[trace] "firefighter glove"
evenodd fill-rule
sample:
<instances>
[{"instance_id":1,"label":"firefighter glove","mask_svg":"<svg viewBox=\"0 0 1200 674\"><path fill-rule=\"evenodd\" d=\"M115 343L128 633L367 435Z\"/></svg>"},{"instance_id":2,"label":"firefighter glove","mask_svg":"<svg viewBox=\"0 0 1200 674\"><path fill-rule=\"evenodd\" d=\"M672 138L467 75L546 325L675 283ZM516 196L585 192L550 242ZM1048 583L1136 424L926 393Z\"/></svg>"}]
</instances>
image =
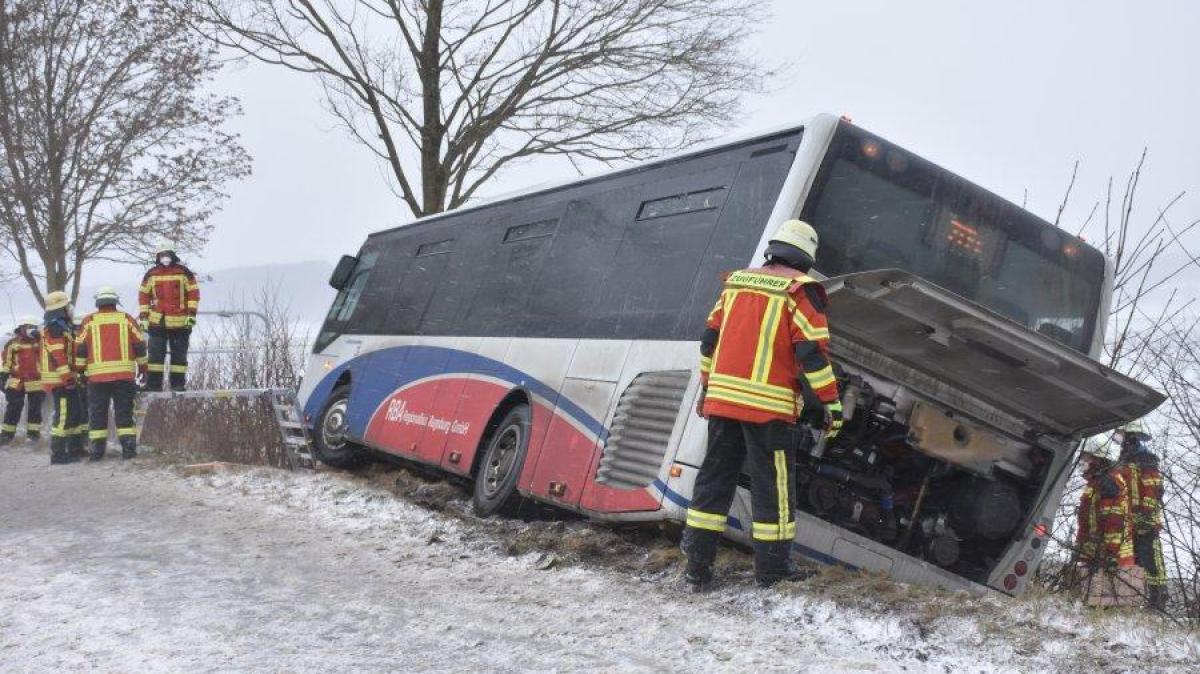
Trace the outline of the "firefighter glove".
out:
<instances>
[{"instance_id":1,"label":"firefighter glove","mask_svg":"<svg viewBox=\"0 0 1200 674\"><path fill-rule=\"evenodd\" d=\"M186 329L191 329L195 327L196 323L196 316L191 315L186 318L185 325Z\"/></svg>"},{"instance_id":2,"label":"firefighter glove","mask_svg":"<svg viewBox=\"0 0 1200 674\"><path fill-rule=\"evenodd\" d=\"M837 437L840 432L843 425L843 408L840 400L836 400L825 405L824 409L825 413L825 430L827 439L831 440Z\"/></svg>"},{"instance_id":3,"label":"firefighter glove","mask_svg":"<svg viewBox=\"0 0 1200 674\"><path fill-rule=\"evenodd\" d=\"M697 416L704 418L705 416L703 409L704 404L707 392L707 387L701 387L699 397L698 395L695 409Z\"/></svg>"}]
</instances>

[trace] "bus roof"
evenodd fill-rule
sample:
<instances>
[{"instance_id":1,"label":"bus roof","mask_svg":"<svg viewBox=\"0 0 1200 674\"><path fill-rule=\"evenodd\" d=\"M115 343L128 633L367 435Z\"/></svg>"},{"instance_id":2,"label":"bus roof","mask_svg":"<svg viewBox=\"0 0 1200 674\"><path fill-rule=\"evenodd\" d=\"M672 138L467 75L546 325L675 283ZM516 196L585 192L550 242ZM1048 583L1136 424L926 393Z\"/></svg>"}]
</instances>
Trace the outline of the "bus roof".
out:
<instances>
[{"instance_id":1,"label":"bus roof","mask_svg":"<svg viewBox=\"0 0 1200 674\"><path fill-rule=\"evenodd\" d=\"M730 137L705 143L688 149L628 166L611 168L586 175L561 180L547 181L497 195L457 208L421 217L410 222L369 233L368 238L384 235L397 230L504 203L518 200L525 197L554 191L628 173L635 173L650 167L683 159L700 156L728 148L794 132L811 124L818 119L828 119L831 123L838 118L830 113L822 113L797 123L792 123L746 133L736 134Z\"/></svg>"}]
</instances>

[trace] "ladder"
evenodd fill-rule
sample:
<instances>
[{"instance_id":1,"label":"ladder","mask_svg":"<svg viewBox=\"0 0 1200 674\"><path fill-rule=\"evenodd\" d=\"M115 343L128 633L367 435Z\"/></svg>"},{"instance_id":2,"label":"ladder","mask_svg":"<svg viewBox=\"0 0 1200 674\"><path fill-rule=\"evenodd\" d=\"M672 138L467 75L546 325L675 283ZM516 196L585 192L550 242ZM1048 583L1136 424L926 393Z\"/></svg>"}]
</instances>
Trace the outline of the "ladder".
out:
<instances>
[{"instance_id":1,"label":"ladder","mask_svg":"<svg viewBox=\"0 0 1200 674\"><path fill-rule=\"evenodd\" d=\"M287 389L270 389L269 400L274 410L280 431L284 447L287 452L290 469L304 468L312 470L316 470L316 462L312 454L310 438L294 391Z\"/></svg>"}]
</instances>

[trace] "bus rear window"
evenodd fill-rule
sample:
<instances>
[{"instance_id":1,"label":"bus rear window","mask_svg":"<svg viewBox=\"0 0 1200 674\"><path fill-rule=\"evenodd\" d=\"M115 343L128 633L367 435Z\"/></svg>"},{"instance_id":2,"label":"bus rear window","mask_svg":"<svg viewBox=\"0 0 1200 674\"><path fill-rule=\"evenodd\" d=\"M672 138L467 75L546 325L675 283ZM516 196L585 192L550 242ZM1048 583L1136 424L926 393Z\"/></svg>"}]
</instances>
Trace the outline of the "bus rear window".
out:
<instances>
[{"instance_id":1,"label":"bus rear window","mask_svg":"<svg viewBox=\"0 0 1200 674\"><path fill-rule=\"evenodd\" d=\"M822 237L816 269L827 276L887 268L898 268L922 277L1044 335L1085 353L1089 350L1105 272L1102 254L1062 231L986 191L903 150L874 139L858 129L843 125L830 151L804 212Z\"/></svg>"}]
</instances>

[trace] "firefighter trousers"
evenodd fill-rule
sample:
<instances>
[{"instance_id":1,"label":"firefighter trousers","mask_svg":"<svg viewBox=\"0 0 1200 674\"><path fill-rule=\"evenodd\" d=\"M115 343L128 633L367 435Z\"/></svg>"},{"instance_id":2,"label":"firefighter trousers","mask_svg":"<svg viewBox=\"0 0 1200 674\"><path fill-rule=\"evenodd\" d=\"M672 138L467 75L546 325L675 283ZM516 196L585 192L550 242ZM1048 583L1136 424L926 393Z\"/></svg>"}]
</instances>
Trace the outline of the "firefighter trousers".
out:
<instances>
[{"instance_id":1,"label":"firefighter trousers","mask_svg":"<svg viewBox=\"0 0 1200 674\"><path fill-rule=\"evenodd\" d=\"M107 445L110 407L115 424L118 439L125 454L130 455L135 450L137 433L134 418L134 405L137 392L136 384L131 381L89 382L87 389L89 428L88 436L92 446L92 455L96 457L102 456Z\"/></svg>"},{"instance_id":2,"label":"firefighter trousers","mask_svg":"<svg viewBox=\"0 0 1200 674\"><path fill-rule=\"evenodd\" d=\"M1159 535L1155 532L1135 533L1134 544L1135 558L1136 564L1145 571L1147 598L1150 605L1158 609L1165 609L1167 600L1167 580L1163 555Z\"/></svg>"},{"instance_id":3,"label":"firefighter trousers","mask_svg":"<svg viewBox=\"0 0 1200 674\"><path fill-rule=\"evenodd\" d=\"M692 500L688 510L684 541L684 551L692 565L708 568L715 558L720 538L729 520L728 515L743 468L750 478L750 493L753 522L742 524L749 528L754 547L756 576L763 580L785 576L790 568L790 552L796 529L794 517L795 501L795 450L797 438L794 426L785 422L751 423L713 416L709 419L707 452L696 479Z\"/></svg>"},{"instance_id":4,"label":"firefighter trousers","mask_svg":"<svg viewBox=\"0 0 1200 674\"><path fill-rule=\"evenodd\" d=\"M6 407L2 426L0 426L0 440L10 440L16 435L23 411L28 408L26 419L26 432L29 440L38 440L41 433L44 393L37 391L19 391L11 389L5 389Z\"/></svg>"},{"instance_id":5,"label":"firefighter trousers","mask_svg":"<svg viewBox=\"0 0 1200 674\"><path fill-rule=\"evenodd\" d=\"M184 391L186 386L191 329L168 330L160 327L150 328L148 339L148 359L146 389L152 392L162 391L163 387L164 374L169 372L169 380L171 391ZM170 366L166 365L168 351L170 355Z\"/></svg>"},{"instance_id":6,"label":"firefighter trousers","mask_svg":"<svg viewBox=\"0 0 1200 674\"><path fill-rule=\"evenodd\" d=\"M51 433L51 448L52 458L63 458L71 454L79 455L84 453L84 440L83 429L87 428L79 390L74 387L61 387L53 391L54 418Z\"/></svg>"}]
</instances>

